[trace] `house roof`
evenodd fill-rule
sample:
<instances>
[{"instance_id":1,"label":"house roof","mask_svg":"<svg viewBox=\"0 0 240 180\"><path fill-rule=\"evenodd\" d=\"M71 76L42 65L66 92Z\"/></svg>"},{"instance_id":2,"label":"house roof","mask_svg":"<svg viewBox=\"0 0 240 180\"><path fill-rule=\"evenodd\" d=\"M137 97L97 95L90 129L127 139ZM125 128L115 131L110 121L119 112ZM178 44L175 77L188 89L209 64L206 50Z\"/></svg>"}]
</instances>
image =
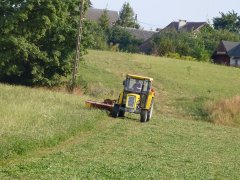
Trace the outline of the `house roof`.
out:
<instances>
[{"instance_id":1,"label":"house roof","mask_svg":"<svg viewBox=\"0 0 240 180\"><path fill-rule=\"evenodd\" d=\"M174 21L172 22L163 29L174 29L178 31L179 30L190 31L195 31L201 28L208 23L205 22L190 22L184 21L182 22L186 22L185 23L181 25L180 22L181 24L180 20L179 22Z\"/></svg>"},{"instance_id":2,"label":"house roof","mask_svg":"<svg viewBox=\"0 0 240 180\"><path fill-rule=\"evenodd\" d=\"M155 34L158 32L156 31L151 31L147 30L139 29L124 27L124 29L132 35L136 37L137 39L144 40L144 41L150 38Z\"/></svg>"},{"instance_id":3,"label":"house roof","mask_svg":"<svg viewBox=\"0 0 240 180\"><path fill-rule=\"evenodd\" d=\"M240 45L239 45L236 47L230 52L231 56L236 57L240 57Z\"/></svg>"},{"instance_id":4,"label":"house roof","mask_svg":"<svg viewBox=\"0 0 240 180\"><path fill-rule=\"evenodd\" d=\"M220 42L222 42L226 51L229 52L234 49L239 45L240 45L240 42L225 41L223 40Z\"/></svg>"},{"instance_id":5,"label":"house roof","mask_svg":"<svg viewBox=\"0 0 240 180\"><path fill-rule=\"evenodd\" d=\"M225 54L226 56L226 54L231 57L240 57L240 42L238 42L226 41L222 40L219 45L217 49L214 53L213 55L217 55L215 54L219 55L223 54L223 55Z\"/></svg>"},{"instance_id":6,"label":"house roof","mask_svg":"<svg viewBox=\"0 0 240 180\"><path fill-rule=\"evenodd\" d=\"M102 14L104 13L105 9L99 9L93 8L89 8L86 13L86 18L90 20L97 21L98 21ZM118 13L117 11L107 10L107 14L109 19L109 24L111 24L115 23L118 19L119 18Z\"/></svg>"}]
</instances>

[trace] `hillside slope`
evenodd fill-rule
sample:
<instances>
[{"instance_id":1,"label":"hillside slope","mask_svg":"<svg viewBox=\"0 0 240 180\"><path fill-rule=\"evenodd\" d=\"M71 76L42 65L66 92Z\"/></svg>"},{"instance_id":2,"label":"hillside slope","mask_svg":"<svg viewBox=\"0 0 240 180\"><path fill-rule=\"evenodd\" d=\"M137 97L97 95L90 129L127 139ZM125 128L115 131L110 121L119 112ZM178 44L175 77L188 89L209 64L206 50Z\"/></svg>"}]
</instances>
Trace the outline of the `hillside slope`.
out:
<instances>
[{"instance_id":1,"label":"hillside slope","mask_svg":"<svg viewBox=\"0 0 240 180\"><path fill-rule=\"evenodd\" d=\"M80 64L80 84L84 85L87 89L87 93L92 96L107 98L116 98L121 90L122 88L122 81L127 73L154 77L154 86L157 93L156 101L157 99L156 108L157 112L166 116L182 117L188 119L207 120L204 108L207 103L235 96L239 94L240 85L240 81L239 77L240 73L240 69L215 65L208 63L203 63L187 61L176 60L165 58L156 57L133 54L95 51L90 51L89 55L85 56L85 61Z\"/></svg>"},{"instance_id":2,"label":"hillside slope","mask_svg":"<svg viewBox=\"0 0 240 180\"><path fill-rule=\"evenodd\" d=\"M237 179L240 175L240 129L231 127L219 126L206 122L206 117L203 106L210 101L237 95L239 86L237 80L239 69L222 67L204 63L189 62L131 54L91 51L80 65L80 72L79 82L87 94L80 96L54 92L44 90L4 85L0 84L0 126L0 179L18 178L25 179L114 179L118 178L129 179L157 179L161 178L168 179L194 179L198 178L207 179ZM116 98L122 87L122 81L127 73L131 73L150 76L154 78L154 87L157 92L156 103L156 110L152 120L148 123L140 124L138 115L127 114L126 118L114 119L108 116L106 112L97 110L89 110L84 107L84 101L89 98L99 100L107 98Z\"/></svg>"}]
</instances>

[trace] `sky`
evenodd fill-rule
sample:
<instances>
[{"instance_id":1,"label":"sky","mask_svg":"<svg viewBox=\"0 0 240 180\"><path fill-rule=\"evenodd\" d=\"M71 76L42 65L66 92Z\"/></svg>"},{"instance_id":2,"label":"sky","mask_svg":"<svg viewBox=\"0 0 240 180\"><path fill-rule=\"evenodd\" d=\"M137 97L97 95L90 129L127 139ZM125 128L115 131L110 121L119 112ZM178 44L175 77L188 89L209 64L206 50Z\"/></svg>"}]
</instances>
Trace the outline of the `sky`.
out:
<instances>
[{"instance_id":1,"label":"sky","mask_svg":"<svg viewBox=\"0 0 240 180\"><path fill-rule=\"evenodd\" d=\"M233 10L240 15L240 0L224 0L226 1L218 0L200 0L196 1L192 0L146 0L91 0L94 8L105 9L111 10L120 11L124 3L125 2L129 2L134 11L138 16L138 22L143 29L154 30L157 28L162 28L168 25L171 21L185 20L193 22L208 22L212 23L212 18L220 16L219 12L223 12L226 13Z\"/></svg>"}]
</instances>

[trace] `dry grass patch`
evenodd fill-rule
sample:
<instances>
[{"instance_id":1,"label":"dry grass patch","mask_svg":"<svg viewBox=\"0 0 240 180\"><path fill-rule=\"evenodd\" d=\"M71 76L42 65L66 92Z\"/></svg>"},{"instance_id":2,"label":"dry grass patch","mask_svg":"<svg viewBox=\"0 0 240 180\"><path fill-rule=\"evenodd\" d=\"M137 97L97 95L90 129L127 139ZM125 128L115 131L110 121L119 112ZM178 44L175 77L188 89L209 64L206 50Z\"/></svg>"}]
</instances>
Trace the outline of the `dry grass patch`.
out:
<instances>
[{"instance_id":1,"label":"dry grass patch","mask_svg":"<svg viewBox=\"0 0 240 180\"><path fill-rule=\"evenodd\" d=\"M206 109L207 113L208 112L210 120L216 124L220 124L230 126L239 126L240 124L240 96L238 96L228 99L221 100L217 102L212 102L207 104Z\"/></svg>"}]
</instances>

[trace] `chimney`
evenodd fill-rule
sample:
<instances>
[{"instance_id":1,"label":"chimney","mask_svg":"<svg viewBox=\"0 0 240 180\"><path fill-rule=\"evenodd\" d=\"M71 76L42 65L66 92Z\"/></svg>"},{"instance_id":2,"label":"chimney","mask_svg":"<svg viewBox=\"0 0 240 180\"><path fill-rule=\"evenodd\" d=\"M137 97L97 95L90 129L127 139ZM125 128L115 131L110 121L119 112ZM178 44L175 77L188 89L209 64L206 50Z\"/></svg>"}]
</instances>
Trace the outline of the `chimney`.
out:
<instances>
[{"instance_id":1,"label":"chimney","mask_svg":"<svg viewBox=\"0 0 240 180\"><path fill-rule=\"evenodd\" d=\"M187 24L187 21L185 20L179 20L178 29L179 30L180 29Z\"/></svg>"}]
</instances>

